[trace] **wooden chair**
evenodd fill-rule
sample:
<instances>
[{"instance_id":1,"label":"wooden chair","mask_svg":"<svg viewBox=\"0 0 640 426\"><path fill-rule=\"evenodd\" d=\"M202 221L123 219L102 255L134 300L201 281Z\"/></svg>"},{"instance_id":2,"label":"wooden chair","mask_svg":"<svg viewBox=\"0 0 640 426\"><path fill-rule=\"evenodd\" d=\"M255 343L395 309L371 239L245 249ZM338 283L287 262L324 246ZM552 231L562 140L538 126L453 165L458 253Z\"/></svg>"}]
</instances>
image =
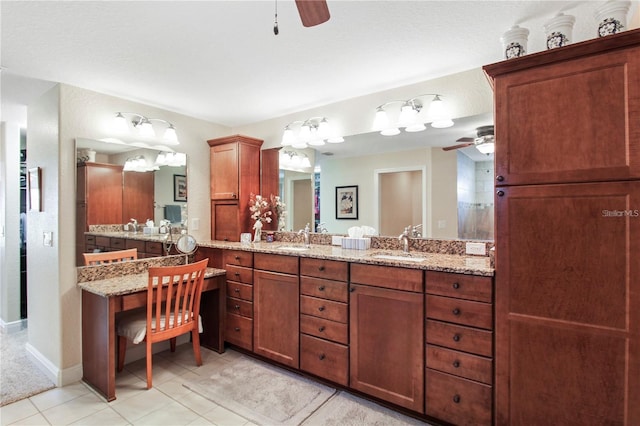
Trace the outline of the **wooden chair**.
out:
<instances>
[{"instance_id":1,"label":"wooden chair","mask_svg":"<svg viewBox=\"0 0 640 426\"><path fill-rule=\"evenodd\" d=\"M113 263L117 262L133 260L137 260L138 256L136 248L123 250L106 252L90 253L83 253L84 260L85 266L89 266L96 265Z\"/></svg>"},{"instance_id":2,"label":"wooden chair","mask_svg":"<svg viewBox=\"0 0 640 426\"><path fill-rule=\"evenodd\" d=\"M192 340L195 359L198 366L202 365L199 336L201 322L199 315L201 295L205 271L207 266L208 258L196 263L178 266L164 267L150 267L148 271L149 277L148 281L147 302L146 312L136 311L129 314L125 313L118 321L117 329L119 346L118 353L118 372L123 370L127 342L129 338L136 344L146 340L146 357L147 389L152 388L152 345L156 342L170 340L171 352L175 351L176 341L177 336L190 332Z\"/></svg>"}]
</instances>

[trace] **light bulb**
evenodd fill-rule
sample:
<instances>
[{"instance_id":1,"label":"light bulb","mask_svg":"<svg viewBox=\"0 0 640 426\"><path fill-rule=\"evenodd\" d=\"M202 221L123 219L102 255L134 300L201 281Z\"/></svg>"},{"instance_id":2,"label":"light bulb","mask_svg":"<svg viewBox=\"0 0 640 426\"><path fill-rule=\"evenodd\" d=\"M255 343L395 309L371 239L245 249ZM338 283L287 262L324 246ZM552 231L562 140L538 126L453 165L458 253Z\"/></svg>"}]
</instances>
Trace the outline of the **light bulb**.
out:
<instances>
[{"instance_id":1,"label":"light bulb","mask_svg":"<svg viewBox=\"0 0 640 426\"><path fill-rule=\"evenodd\" d=\"M321 139L325 139L329 137L331 134L331 127L326 118L323 118L319 124L318 127L318 135L319 135Z\"/></svg>"},{"instance_id":2,"label":"light bulb","mask_svg":"<svg viewBox=\"0 0 640 426\"><path fill-rule=\"evenodd\" d=\"M427 114L428 119L432 122L431 126L435 128L444 128L451 127L453 124L446 106L442 100L439 95L435 95L429 106Z\"/></svg>"},{"instance_id":3,"label":"light bulb","mask_svg":"<svg viewBox=\"0 0 640 426\"><path fill-rule=\"evenodd\" d=\"M283 135L281 143L282 146L290 146L293 144L294 140L293 131L288 127L290 126L286 126Z\"/></svg>"},{"instance_id":4,"label":"light bulb","mask_svg":"<svg viewBox=\"0 0 640 426\"><path fill-rule=\"evenodd\" d=\"M397 128L388 128L381 131L380 134L386 136L394 136L400 134L400 130Z\"/></svg>"},{"instance_id":5,"label":"light bulb","mask_svg":"<svg viewBox=\"0 0 640 426\"><path fill-rule=\"evenodd\" d=\"M123 113L118 112L114 119L113 126L114 124L114 130L119 133L125 133L129 131L129 129L128 124L126 118L121 114Z\"/></svg>"},{"instance_id":6,"label":"light bulb","mask_svg":"<svg viewBox=\"0 0 640 426\"><path fill-rule=\"evenodd\" d=\"M178 144L178 140L177 135L175 128L171 123L168 128L166 130L164 134L164 140L167 142L174 144Z\"/></svg>"},{"instance_id":7,"label":"light bulb","mask_svg":"<svg viewBox=\"0 0 640 426\"><path fill-rule=\"evenodd\" d=\"M476 145L476 147L481 153L486 154L490 154L495 152L495 143L491 142L487 142L479 145Z\"/></svg>"},{"instance_id":8,"label":"light bulb","mask_svg":"<svg viewBox=\"0 0 640 426\"><path fill-rule=\"evenodd\" d=\"M148 119L144 118L140 124L139 125L139 132L141 136L150 138L155 137L155 133L152 125L149 121Z\"/></svg>"},{"instance_id":9,"label":"light bulb","mask_svg":"<svg viewBox=\"0 0 640 426\"><path fill-rule=\"evenodd\" d=\"M399 126L409 126L415 123L417 115L417 111L411 103L405 102L401 108L399 119Z\"/></svg>"},{"instance_id":10,"label":"light bulb","mask_svg":"<svg viewBox=\"0 0 640 426\"><path fill-rule=\"evenodd\" d=\"M381 131L389 127L389 119L387 113L382 107L378 107L376 111L373 126L372 126L374 131Z\"/></svg>"},{"instance_id":11,"label":"light bulb","mask_svg":"<svg viewBox=\"0 0 640 426\"><path fill-rule=\"evenodd\" d=\"M423 131L427 128L426 127L423 123L418 122L410 125L405 128L405 131L408 132L416 132Z\"/></svg>"},{"instance_id":12,"label":"light bulb","mask_svg":"<svg viewBox=\"0 0 640 426\"><path fill-rule=\"evenodd\" d=\"M311 129L309 125L307 124L303 124L300 129L298 137L299 137L299 139L305 142L309 141L311 138Z\"/></svg>"}]
</instances>

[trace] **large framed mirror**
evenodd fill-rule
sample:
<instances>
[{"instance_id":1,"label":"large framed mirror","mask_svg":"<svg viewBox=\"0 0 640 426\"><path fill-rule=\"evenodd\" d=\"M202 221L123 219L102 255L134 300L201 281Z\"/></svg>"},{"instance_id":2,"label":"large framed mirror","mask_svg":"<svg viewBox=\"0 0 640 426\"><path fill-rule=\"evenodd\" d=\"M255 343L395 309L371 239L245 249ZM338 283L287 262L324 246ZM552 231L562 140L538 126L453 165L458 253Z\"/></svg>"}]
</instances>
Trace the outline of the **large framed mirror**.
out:
<instances>
[{"instance_id":1,"label":"large framed mirror","mask_svg":"<svg viewBox=\"0 0 640 426\"><path fill-rule=\"evenodd\" d=\"M454 126L444 129L429 128L421 132L402 132L395 136L383 136L376 132L347 136L343 144L327 144L313 149L315 170L306 171L306 176L297 175L297 179L317 180L316 193L311 194L313 201L303 215L314 217L316 226L321 223L329 233L346 234L349 227L366 225L375 228L380 235L396 237L409 225L422 225L421 236L425 238L493 240L493 197L494 161L493 154L483 154L474 146L445 151L441 148L455 145L461 137L476 137L476 128L493 124L492 112L454 120ZM359 217L357 221L337 219L334 214L335 208L333 196L336 186L357 185L359 192ZM285 203L297 201L285 180L282 193ZM289 216L286 229L296 231L296 211L288 207Z\"/></svg>"}]
</instances>

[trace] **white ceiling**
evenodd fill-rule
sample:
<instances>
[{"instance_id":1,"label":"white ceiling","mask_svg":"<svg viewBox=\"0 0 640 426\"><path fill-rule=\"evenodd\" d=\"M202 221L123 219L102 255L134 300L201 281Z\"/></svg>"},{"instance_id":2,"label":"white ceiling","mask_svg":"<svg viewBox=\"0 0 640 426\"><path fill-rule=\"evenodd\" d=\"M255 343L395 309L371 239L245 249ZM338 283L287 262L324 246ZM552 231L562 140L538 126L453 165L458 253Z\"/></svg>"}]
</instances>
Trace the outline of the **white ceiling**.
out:
<instances>
[{"instance_id":1,"label":"white ceiling","mask_svg":"<svg viewBox=\"0 0 640 426\"><path fill-rule=\"evenodd\" d=\"M543 23L560 11L576 16L574 38L577 42L595 37L593 10L602 2L582 1L359 1L328 0L331 17L327 23L308 29L301 25L294 2L290 0L278 0L279 36L273 35L274 1L162 1L158 2L116 1L2 1L2 98L4 104L29 102L31 87L21 77L60 82L152 105L229 126L252 123L333 102L479 67L502 59L500 36L515 23L530 29L529 52L545 50ZM32 90L38 96L47 86L34 84Z\"/></svg>"}]
</instances>

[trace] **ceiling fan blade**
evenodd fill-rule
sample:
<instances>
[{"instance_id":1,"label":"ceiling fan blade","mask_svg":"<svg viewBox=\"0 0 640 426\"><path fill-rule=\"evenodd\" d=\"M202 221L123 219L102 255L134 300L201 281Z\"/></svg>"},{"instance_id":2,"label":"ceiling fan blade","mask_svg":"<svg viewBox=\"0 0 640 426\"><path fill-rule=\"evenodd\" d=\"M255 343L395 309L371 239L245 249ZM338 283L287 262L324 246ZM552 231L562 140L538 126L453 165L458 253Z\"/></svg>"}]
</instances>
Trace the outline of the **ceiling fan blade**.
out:
<instances>
[{"instance_id":1,"label":"ceiling fan blade","mask_svg":"<svg viewBox=\"0 0 640 426\"><path fill-rule=\"evenodd\" d=\"M463 137L458 139L455 141L457 142L463 143L468 142L474 142L475 140L475 138L467 137Z\"/></svg>"},{"instance_id":2,"label":"ceiling fan blade","mask_svg":"<svg viewBox=\"0 0 640 426\"><path fill-rule=\"evenodd\" d=\"M463 148L474 145L474 142L466 142L468 143L463 143L451 146L441 148L445 151L453 150L461 148ZM467 138L462 138L465 139L469 139Z\"/></svg>"},{"instance_id":3,"label":"ceiling fan blade","mask_svg":"<svg viewBox=\"0 0 640 426\"><path fill-rule=\"evenodd\" d=\"M329 20L330 15L326 0L295 0L302 22L304 27L310 27L321 24Z\"/></svg>"}]
</instances>

